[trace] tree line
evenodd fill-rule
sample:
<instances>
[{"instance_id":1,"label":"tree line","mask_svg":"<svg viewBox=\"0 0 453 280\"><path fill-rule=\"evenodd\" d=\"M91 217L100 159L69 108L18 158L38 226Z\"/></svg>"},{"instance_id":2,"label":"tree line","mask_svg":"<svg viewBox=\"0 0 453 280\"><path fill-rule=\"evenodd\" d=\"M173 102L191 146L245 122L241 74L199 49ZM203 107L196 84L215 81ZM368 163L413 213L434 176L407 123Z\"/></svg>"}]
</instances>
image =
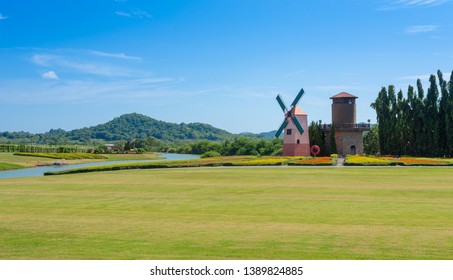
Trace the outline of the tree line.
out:
<instances>
[{"instance_id":1,"label":"tree line","mask_svg":"<svg viewBox=\"0 0 453 280\"><path fill-rule=\"evenodd\" d=\"M381 154L421 156L431 156L431 157L442 156L453 157L453 70L448 81L444 80L442 72L439 70L436 75L431 75L429 79L429 87L426 94L420 79L417 80L416 88L409 84L406 96L403 94L402 90L396 91L394 86L383 87L371 107L376 110L378 125L378 129L379 149Z\"/></svg>"},{"instance_id":2,"label":"tree line","mask_svg":"<svg viewBox=\"0 0 453 280\"><path fill-rule=\"evenodd\" d=\"M283 144L282 139L258 139L241 136L233 139L234 140L214 141L205 140L187 143L174 144L163 149L164 152L195 154L205 155L205 157L222 156L245 155L256 155L261 156L274 155L278 155L282 153L282 146Z\"/></svg>"},{"instance_id":3,"label":"tree line","mask_svg":"<svg viewBox=\"0 0 453 280\"><path fill-rule=\"evenodd\" d=\"M327 134L325 129L323 129L324 125L323 125L321 120L317 122L312 121L309 126L309 139L310 147L317 145L320 149L320 156L328 156L332 154L337 154L337 148L335 140L335 129L334 125L331 126L329 134L328 132Z\"/></svg>"}]
</instances>

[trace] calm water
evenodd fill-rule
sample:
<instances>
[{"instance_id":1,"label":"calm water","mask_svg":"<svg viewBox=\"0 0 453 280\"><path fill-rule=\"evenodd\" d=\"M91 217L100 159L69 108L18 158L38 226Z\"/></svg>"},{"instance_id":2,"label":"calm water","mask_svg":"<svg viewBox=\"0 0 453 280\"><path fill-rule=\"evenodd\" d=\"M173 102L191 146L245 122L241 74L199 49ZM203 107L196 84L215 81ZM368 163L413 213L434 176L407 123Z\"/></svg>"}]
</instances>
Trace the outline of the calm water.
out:
<instances>
[{"instance_id":1,"label":"calm water","mask_svg":"<svg viewBox=\"0 0 453 280\"><path fill-rule=\"evenodd\" d=\"M199 155L183 154L160 153L164 159L154 160L127 160L117 161L99 162L82 164L78 164L62 166L47 166L31 168L4 171L0 171L0 178L11 178L28 177L32 177L43 176L44 172L66 170L83 167L95 166L120 163L137 162L159 161L164 160L177 160L196 159L200 157Z\"/></svg>"}]
</instances>

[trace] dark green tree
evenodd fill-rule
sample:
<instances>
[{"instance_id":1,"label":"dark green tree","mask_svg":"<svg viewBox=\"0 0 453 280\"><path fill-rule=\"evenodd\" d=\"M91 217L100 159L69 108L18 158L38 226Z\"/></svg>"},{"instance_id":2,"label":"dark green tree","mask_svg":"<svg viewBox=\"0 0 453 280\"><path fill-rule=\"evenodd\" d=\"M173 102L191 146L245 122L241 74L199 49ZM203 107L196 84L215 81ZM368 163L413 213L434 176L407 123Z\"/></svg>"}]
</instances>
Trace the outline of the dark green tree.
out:
<instances>
[{"instance_id":1,"label":"dark green tree","mask_svg":"<svg viewBox=\"0 0 453 280\"><path fill-rule=\"evenodd\" d=\"M427 155L436 156L440 155L439 146L439 140L440 136L439 129L439 121L440 119L438 107L438 100L439 94L438 90L437 81L435 75L431 75L429 80L430 82L430 86L428 90L425 107L425 123L429 124L425 133L426 144L429 152Z\"/></svg>"},{"instance_id":2,"label":"dark green tree","mask_svg":"<svg viewBox=\"0 0 453 280\"><path fill-rule=\"evenodd\" d=\"M378 126L373 126L370 131L366 132L363 139L364 149L365 154L372 155L376 155L380 154L379 145L379 136L378 134L379 130Z\"/></svg>"},{"instance_id":3,"label":"dark green tree","mask_svg":"<svg viewBox=\"0 0 453 280\"><path fill-rule=\"evenodd\" d=\"M337 154L337 148L335 136L335 126L333 122L332 125L330 133L330 138L329 136L330 142L330 153L333 154Z\"/></svg>"}]
</instances>

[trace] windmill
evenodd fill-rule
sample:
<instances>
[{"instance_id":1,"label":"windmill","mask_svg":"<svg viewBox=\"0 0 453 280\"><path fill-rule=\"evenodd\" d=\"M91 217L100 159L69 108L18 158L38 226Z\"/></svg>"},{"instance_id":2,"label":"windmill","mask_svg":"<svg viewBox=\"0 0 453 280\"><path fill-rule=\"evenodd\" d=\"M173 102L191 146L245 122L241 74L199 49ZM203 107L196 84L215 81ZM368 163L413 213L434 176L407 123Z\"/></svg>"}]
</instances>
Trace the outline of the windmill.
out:
<instances>
[{"instance_id":1,"label":"windmill","mask_svg":"<svg viewBox=\"0 0 453 280\"><path fill-rule=\"evenodd\" d=\"M276 138L280 137L281 133L285 130L283 141L283 156L309 156L310 154L307 114L297 106L297 104L304 94L304 90L302 88L292 103L289 111L279 94L276 98L284 114L284 119L282 124L276 133Z\"/></svg>"}]
</instances>

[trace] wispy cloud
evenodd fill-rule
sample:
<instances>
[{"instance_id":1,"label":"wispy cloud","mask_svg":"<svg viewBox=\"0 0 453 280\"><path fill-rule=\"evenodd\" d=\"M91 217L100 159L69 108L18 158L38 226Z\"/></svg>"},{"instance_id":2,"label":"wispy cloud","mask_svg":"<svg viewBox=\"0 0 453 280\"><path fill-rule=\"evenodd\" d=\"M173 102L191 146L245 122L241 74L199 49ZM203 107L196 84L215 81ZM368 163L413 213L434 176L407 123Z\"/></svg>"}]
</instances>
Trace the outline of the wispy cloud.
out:
<instances>
[{"instance_id":1,"label":"wispy cloud","mask_svg":"<svg viewBox=\"0 0 453 280\"><path fill-rule=\"evenodd\" d=\"M403 32L410 34L423 33L430 32L434 31L440 27L437 25L413 25L415 26L410 26Z\"/></svg>"},{"instance_id":2,"label":"wispy cloud","mask_svg":"<svg viewBox=\"0 0 453 280\"><path fill-rule=\"evenodd\" d=\"M54 54L45 53L35 54L31 56L31 62L39 66L56 68L60 70L78 72L76 73L95 75L107 77L129 77L138 75L138 71L130 68L124 63L120 64L107 61L96 60L92 55L114 58L130 59L139 59L137 58L129 57L123 54L112 54L100 52L96 53L89 52L90 55L83 51L69 50L59 50L54 52Z\"/></svg>"},{"instance_id":3,"label":"wispy cloud","mask_svg":"<svg viewBox=\"0 0 453 280\"><path fill-rule=\"evenodd\" d=\"M451 0L400 0L396 2L398 4L409 7L412 6L428 6L439 5L447 2Z\"/></svg>"},{"instance_id":4,"label":"wispy cloud","mask_svg":"<svg viewBox=\"0 0 453 280\"><path fill-rule=\"evenodd\" d=\"M39 80L34 80L30 79L24 80L13 80L0 84L0 91L10 93L2 96L4 103L17 104L73 104L71 103L84 104L102 101L116 103L126 103L131 102L140 103L158 97L178 96L181 92L173 92L167 88L169 85L179 83L178 79L162 77L149 77L151 78L103 81L87 80L62 80L55 84L45 83Z\"/></svg>"},{"instance_id":5,"label":"wispy cloud","mask_svg":"<svg viewBox=\"0 0 453 280\"><path fill-rule=\"evenodd\" d=\"M7 16L3 16L0 12L0 20L4 20L8 18Z\"/></svg>"},{"instance_id":6,"label":"wispy cloud","mask_svg":"<svg viewBox=\"0 0 453 280\"><path fill-rule=\"evenodd\" d=\"M143 58L134 56L129 56L123 53L109 53L100 51L96 51L94 50L90 52L94 55L105 57L115 58L119 59L134 60L140 60Z\"/></svg>"},{"instance_id":7,"label":"wispy cloud","mask_svg":"<svg viewBox=\"0 0 453 280\"><path fill-rule=\"evenodd\" d=\"M431 74L422 74L418 75L415 75L405 76L398 78L398 80L402 80L406 81L407 80L412 81L416 81L417 79L424 80L428 80Z\"/></svg>"},{"instance_id":8,"label":"wispy cloud","mask_svg":"<svg viewBox=\"0 0 453 280\"><path fill-rule=\"evenodd\" d=\"M52 80L57 80L59 79L57 75L54 71L48 71L43 73L42 72L41 76L43 79Z\"/></svg>"},{"instance_id":9,"label":"wispy cloud","mask_svg":"<svg viewBox=\"0 0 453 280\"><path fill-rule=\"evenodd\" d=\"M378 10L383 10L381 11L390 10L394 10L407 8L424 7L437 6L451 1L449 0L389 0L381 6Z\"/></svg>"},{"instance_id":10,"label":"wispy cloud","mask_svg":"<svg viewBox=\"0 0 453 280\"><path fill-rule=\"evenodd\" d=\"M126 17L142 19L148 19L152 17L149 13L145 11L138 8L134 9L130 10L132 11L116 11L115 14L119 16Z\"/></svg>"}]
</instances>

